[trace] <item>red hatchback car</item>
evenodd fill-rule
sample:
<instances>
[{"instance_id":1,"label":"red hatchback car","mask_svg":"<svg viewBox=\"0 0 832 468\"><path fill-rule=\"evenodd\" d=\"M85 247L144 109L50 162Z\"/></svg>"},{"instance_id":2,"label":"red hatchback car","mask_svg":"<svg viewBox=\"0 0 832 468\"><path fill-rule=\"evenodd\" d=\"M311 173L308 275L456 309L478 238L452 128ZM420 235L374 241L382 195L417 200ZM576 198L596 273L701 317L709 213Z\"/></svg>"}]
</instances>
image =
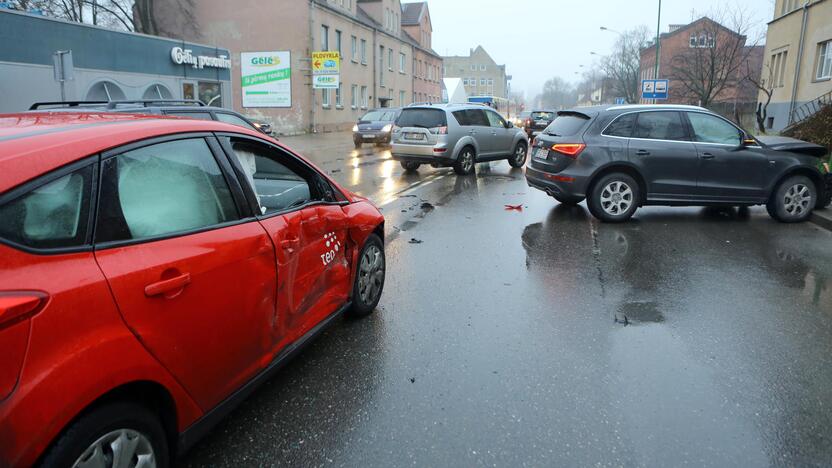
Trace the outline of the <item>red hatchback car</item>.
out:
<instances>
[{"instance_id":1,"label":"red hatchback car","mask_svg":"<svg viewBox=\"0 0 832 468\"><path fill-rule=\"evenodd\" d=\"M362 317L376 309L384 283L383 215L369 201L344 190L297 154L258 132L218 122L113 114L75 114L60 112L0 116L0 466L166 466L328 324L344 312Z\"/></svg>"}]
</instances>

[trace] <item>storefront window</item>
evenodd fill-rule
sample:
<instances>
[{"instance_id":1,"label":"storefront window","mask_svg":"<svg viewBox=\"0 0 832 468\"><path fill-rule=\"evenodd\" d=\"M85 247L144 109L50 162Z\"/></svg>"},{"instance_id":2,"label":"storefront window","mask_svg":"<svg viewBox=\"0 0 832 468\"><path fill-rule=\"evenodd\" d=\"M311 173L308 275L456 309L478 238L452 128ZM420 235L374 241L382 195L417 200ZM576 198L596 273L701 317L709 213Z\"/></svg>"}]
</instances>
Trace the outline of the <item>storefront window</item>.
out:
<instances>
[{"instance_id":1,"label":"storefront window","mask_svg":"<svg viewBox=\"0 0 832 468\"><path fill-rule=\"evenodd\" d=\"M221 87L220 83L210 82L199 82L198 85L199 100L210 106L222 107Z\"/></svg>"},{"instance_id":2,"label":"storefront window","mask_svg":"<svg viewBox=\"0 0 832 468\"><path fill-rule=\"evenodd\" d=\"M182 84L183 95L183 99L187 99L191 100L196 99L195 87L194 83L187 83L187 82Z\"/></svg>"}]
</instances>

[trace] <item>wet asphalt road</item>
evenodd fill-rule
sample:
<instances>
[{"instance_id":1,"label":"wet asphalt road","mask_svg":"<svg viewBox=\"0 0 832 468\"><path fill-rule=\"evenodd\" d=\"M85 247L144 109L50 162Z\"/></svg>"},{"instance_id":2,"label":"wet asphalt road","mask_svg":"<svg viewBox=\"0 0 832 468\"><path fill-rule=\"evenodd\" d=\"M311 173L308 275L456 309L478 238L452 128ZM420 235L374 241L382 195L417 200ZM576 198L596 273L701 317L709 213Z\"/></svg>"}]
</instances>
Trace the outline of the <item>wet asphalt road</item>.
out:
<instances>
[{"instance_id":1,"label":"wet asphalt road","mask_svg":"<svg viewBox=\"0 0 832 468\"><path fill-rule=\"evenodd\" d=\"M567 208L526 185L521 172L504 162L478 165L478 177L457 178L447 169L423 169L418 176L406 176L384 151L368 147L356 153L344 135L327 135L314 144L308 137L287 139L348 187L382 203L387 220L387 281L379 310L368 319L339 321L223 422L181 461L185 466L484 466L832 466L832 234L811 224L777 225L761 209L645 208L627 225L601 225L583 207ZM505 210L504 204L524 204L523 212Z\"/></svg>"}]
</instances>

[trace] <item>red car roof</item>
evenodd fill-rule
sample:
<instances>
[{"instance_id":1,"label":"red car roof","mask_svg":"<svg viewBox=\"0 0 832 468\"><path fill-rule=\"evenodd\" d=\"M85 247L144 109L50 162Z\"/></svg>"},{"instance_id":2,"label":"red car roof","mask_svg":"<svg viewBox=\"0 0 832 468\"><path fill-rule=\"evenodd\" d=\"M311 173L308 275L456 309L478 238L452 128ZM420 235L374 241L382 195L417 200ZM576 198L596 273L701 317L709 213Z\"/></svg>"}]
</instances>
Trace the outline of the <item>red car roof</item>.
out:
<instances>
[{"instance_id":1,"label":"red car roof","mask_svg":"<svg viewBox=\"0 0 832 468\"><path fill-rule=\"evenodd\" d=\"M96 153L134 141L170 134L189 132L211 132L222 131L246 134L270 140L260 133L238 126L217 121L197 120L160 116L105 113L34 112L17 114L0 114L0 193L54 169Z\"/></svg>"}]
</instances>

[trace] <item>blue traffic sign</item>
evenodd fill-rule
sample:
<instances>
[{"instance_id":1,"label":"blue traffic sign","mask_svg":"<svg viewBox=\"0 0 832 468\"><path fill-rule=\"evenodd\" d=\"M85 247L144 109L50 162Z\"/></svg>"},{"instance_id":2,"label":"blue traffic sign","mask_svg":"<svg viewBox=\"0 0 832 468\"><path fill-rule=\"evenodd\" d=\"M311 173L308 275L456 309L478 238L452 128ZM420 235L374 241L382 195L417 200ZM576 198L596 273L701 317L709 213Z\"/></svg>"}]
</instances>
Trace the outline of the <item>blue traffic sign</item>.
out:
<instances>
[{"instance_id":1,"label":"blue traffic sign","mask_svg":"<svg viewBox=\"0 0 832 468\"><path fill-rule=\"evenodd\" d=\"M621 105L626 104L626 98L622 97L617 97L615 100L615 104L617 105Z\"/></svg>"},{"instance_id":2,"label":"blue traffic sign","mask_svg":"<svg viewBox=\"0 0 832 468\"><path fill-rule=\"evenodd\" d=\"M668 99L668 79L660 79L654 80L642 80L642 99Z\"/></svg>"}]
</instances>

